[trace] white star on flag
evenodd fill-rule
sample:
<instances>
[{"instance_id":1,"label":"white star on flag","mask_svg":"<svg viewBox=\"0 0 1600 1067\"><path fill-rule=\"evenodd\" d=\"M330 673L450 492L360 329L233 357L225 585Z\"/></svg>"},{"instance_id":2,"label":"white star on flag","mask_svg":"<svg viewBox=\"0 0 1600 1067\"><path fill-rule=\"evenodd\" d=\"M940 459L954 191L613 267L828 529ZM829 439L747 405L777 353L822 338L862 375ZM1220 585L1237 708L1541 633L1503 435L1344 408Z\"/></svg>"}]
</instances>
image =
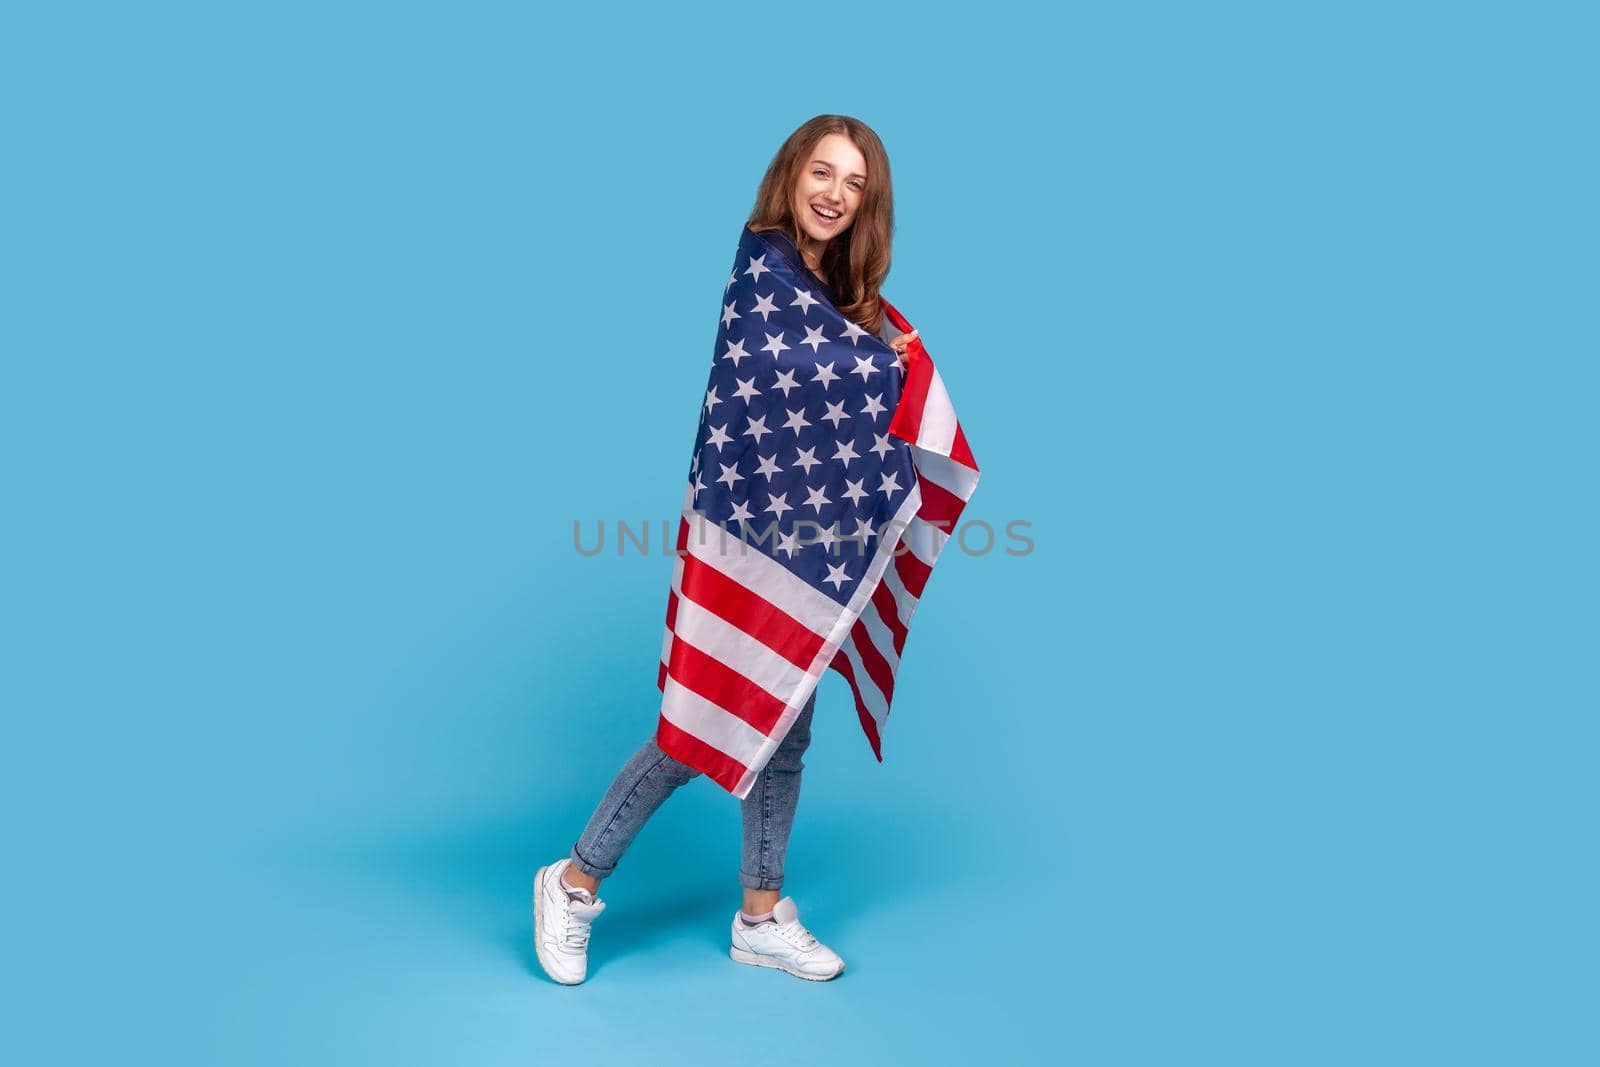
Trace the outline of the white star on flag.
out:
<instances>
[{"instance_id":1,"label":"white star on flag","mask_svg":"<svg viewBox=\"0 0 1600 1067\"><path fill-rule=\"evenodd\" d=\"M736 465L718 464L723 473L715 480L718 482L725 482L731 491L735 482L743 480L743 476L738 474L736 469Z\"/></svg>"},{"instance_id":2,"label":"white star on flag","mask_svg":"<svg viewBox=\"0 0 1600 1067\"><path fill-rule=\"evenodd\" d=\"M745 380L736 379L737 386L734 393L735 397L748 400L760 394L754 386L754 376L751 379Z\"/></svg>"},{"instance_id":3,"label":"white star on flag","mask_svg":"<svg viewBox=\"0 0 1600 1067\"><path fill-rule=\"evenodd\" d=\"M870 395L866 397L866 401L861 413L874 417L878 414L883 413L887 410L881 401L882 394Z\"/></svg>"},{"instance_id":4,"label":"white star on flag","mask_svg":"<svg viewBox=\"0 0 1600 1067\"><path fill-rule=\"evenodd\" d=\"M848 467L849 461L859 458L855 450L853 442L847 440L836 442L836 453L833 459L842 461Z\"/></svg>"},{"instance_id":5,"label":"white star on flag","mask_svg":"<svg viewBox=\"0 0 1600 1067\"><path fill-rule=\"evenodd\" d=\"M738 341L728 341L728 351L724 353L723 358L731 360L736 368L742 358L748 358L749 354L743 349L743 343L742 339Z\"/></svg>"},{"instance_id":6,"label":"white star on flag","mask_svg":"<svg viewBox=\"0 0 1600 1067\"><path fill-rule=\"evenodd\" d=\"M731 302L725 305L722 323L725 328L732 320L742 317L735 311L735 304Z\"/></svg>"},{"instance_id":7,"label":"white star on flag","mask_svg":"<svg viewBox=\"0 0 1600 1067\"><path fill-rule=\"evenodd\" d=\"M750 263L744 273L748 275L752 275L754 281L758 282L761 274L765 272L770 272L771 268L765 266L764 262L765 258L765 254L758 257L750 257Z\"/></svg>"},{"instance_id":8,"label":"white star on flag","mask_svg":"<svg viewBox=\"0 0 1600 1067\"><path fill-rule=\"evenodd\" d=\"M850 339L853 345L856 345L860 337L867 336L867 332L853 321L846 320L846 328L840 339Z\"/></svg>"},{"instance_id":9,"label":"white star on flag","mask_svg":"<svg viewBox=\"0 0 1600 1067\"><path fill-rule=\"evenodd\" d=\"M803 415L804 408L798 411L786 409L788 417L784 425L785 429L793 430L798 435L801 430L812 425Z\"/></svg>"},{"instance_id":10,"label":"white star on flag","mask_svg":"<svg viewBox=\"0 0 1600 1067\"><path fill-rule=\"evenodd\" d=\"M808 487L808 494L804 504L815 508L818 514L820 515L823 505L830 504L832 501L825 497L823 487Z\"/></svg>"},{"instance_id":11,"label":"white star on flag","mask_svg":"<svg viewBox=\"0 0 1600 1067\"><path fill-rule=\"evenodd\" d=\"M758 475L770 477L781 473L781 469L776 462L776 452L771 456L762 456L758 455L759 465L752 475Z\"/></svg>"},{"instance_id":12,"label":"white star on flag","mask_svg":"<svg viewBox=\"0 0 1600 1067\"><path fill-rule=\"evenodd\" d=\"M864 357L854 357L857 366L848 373L855 373L860 374L865 383L869 375L880 372L880 368L875 367L870 358Z\"/></svg>"},{"instance_id":13,"label":"white star on flag","mask_svg":"<svg viewBox=\"0 0 1600 1067\"><path fill-rule=\"evenodd\" d=\"M732 439L725 431L725 426L710 427L710 435L707 442L708 445L714 445L718 447L719 452L722 445L731 443Z\"/></svg>"},{"instance_id":14,"label":"white star on flag","mask_svg":"<svg viewBox=\"0 0 1600 1067\"><path fill-rule=\"evenodd\" d=\"M806 290L796 288L796 299L792 301L790 306L801 306L803 314L809 311L810 306L820 302Z\"/></svg>"},{"instance_id":15,"label":"white star on flag","mask_svg":"<svg viewBox=\"0 0 1600 1067\"><path fill-rule=\"evenodd\" d=\"M825 391L831 382L837 380L838 376L831 364L819 362L815 364L818 373L811 381L821 383Z\"/></svg>"},{"instance_id":16,"label":"white star on flag","mask_svg":"<svg viewBox=\"0 0 1600 1067\"><path fill-rule=\"evenodd\" d=\"M782 391L787 399L790 390L801 387L795 379L795 370L791 369L779 373L773 387Z\"/></svg>"},{"instance_id":17,"label":"white star on flag","mask_svg":"<svg viewBox=\"0 0 1600 1067\"><path fill-rule=\"evenodd\" d=\"M815 456L815 446L806 449L798 450L797 460L790 466L798 466L804 468L806 474L809 475L811 466L821 463Z\"/></svg>"},{"instance_id":18,"label":"white star on flag","mask_svg":"<svg viewBox=\"0 0 1600 1067\"><path fill-rule=\"evenodd\" d=\"M820 345L827 340L824 335L821 327L812 328L808 326L806 329L806 337L799 343L812 345L814 354L820 349Z\"/></svg>"},{"instance_id":19,"label":"white star on flag","mask_svg":"<svg viewBox=\"0 0 1600 1067\"><path fill-rule=\"evenodd\" d=\"M766 513L773 513L780 521L784 512L794 508L785 501L786 493L779 494L771 494L767 507L762 510Z\"/></svg>"},{"instance_id":20,"label":"white star on flag","mask_svg":"<svg viewBox=\"0 0 1600 1067\"><path fill-rule=\"evenodd\" d=\"M762 351L770 351L776 357L783 351L787 350L791 347L784 343L782 339L783 334L781 330L776 336L769 334L765 334L768 343L762 347Z\"/></svg>"},{"instance_id":21,"label":"white star on flag","mask_svg":"<svg viewBox=\"0 0 1600 1067\"><path fill-rule=\"evenodd\" d=\"M881 475L881 484L878 491L882 493L886 496L891 496L895 493L900 491L901 487L897 483L897 474L891 473Z\"/></svg>"},{"instance_id":22,"label":"white star on flag","mask_svg":"<svg viewBox=\"0 0 1600 1067\"><path fill-rule=\"evenodd\" d=\"M845 401L842 400L836 403L826 403L827 412L821 417L823 421L832 421L836 430L839 423L848 417L844 411Z\"/></svg>"},{"instance_id":23,"label":"white star on flag","mask_svg":"<svg viewBox=\"0 0 1600 1067\"><path fill-rule=\"evenodd\" d=\"M829 563L828 568L828 574L822 581L834 584L836 589L841 588L847 579L844 564L833 565Z\"/></svg>"},{"instance_id":24,"label":"white star on flag","mask_svg":"<svg viewBox=\"0 0 1600 1067\"><path fill-rule=\"evenodd\" d=\"M763 435L774 432L765 426L765 415L759 418L747 417L748 426L741 434L745 436L753 436L758 446Z\"/></svg>"},{"instance_id":25,"label":"white star on flag","mask_svg":"<svg viewBox=\"0 0 1600 1067\"><path fill-rule=\"evenodd\" d=\"M758 313L762 314L764 321L768 321L771 313L779 311L772 299L771 295L765 295L757 294L757 303L751 310L752 313Z\"/></svg>"}]
</instances>

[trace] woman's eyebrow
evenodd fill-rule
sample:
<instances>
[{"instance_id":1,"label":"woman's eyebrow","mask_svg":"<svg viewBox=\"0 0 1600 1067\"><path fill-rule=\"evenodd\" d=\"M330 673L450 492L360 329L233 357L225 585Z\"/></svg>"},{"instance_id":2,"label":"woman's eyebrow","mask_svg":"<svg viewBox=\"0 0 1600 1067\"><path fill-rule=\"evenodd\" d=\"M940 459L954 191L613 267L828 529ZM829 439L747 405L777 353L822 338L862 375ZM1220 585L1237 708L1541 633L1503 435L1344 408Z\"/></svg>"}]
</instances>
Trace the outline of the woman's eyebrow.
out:
<instances>
[{"instance_id":1,"label":"woman's eyebrow","mask_svg":"<svg viewBox=\"0 0 1600 1067\"><path fill-rule=\"evenodd\" d=\"M836 169L833 164L821 159L815 159L812 164L825 166L831 169ZM866 180L866 176L858 173L855 173L847 176Z\"/></svg>"}]
</instances>

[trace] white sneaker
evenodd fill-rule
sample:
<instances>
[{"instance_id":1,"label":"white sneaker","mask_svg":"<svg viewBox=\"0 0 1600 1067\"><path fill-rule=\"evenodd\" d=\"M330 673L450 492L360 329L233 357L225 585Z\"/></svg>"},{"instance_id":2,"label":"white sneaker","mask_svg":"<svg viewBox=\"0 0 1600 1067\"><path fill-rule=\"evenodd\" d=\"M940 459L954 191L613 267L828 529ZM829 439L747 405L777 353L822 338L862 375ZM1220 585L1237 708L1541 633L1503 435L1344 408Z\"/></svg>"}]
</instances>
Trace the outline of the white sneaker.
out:
<instances>
[{"instance_id":1,"label":"white sneaker","mask_svg":"<svg viewBox=\"0 0 1600 1067\"><path fill-rule=\"evenodd\" d=\"M573 986L584 981L587 967L587 945L593 919L605 909L605 903L593 897L588 890L572 887L581 899L571 899L561 883L561 874L573 863L569 856L551 865L540 868L536 876L534 890L534 930L536 951L541 966L555 982Z\"/></svg>"},{"instance_id":2,"label":"white sneaker","mask_svg":"<svg viewBox=\"0 0 1600 1067\"><path fill-rule=\"evenodd\" d=\"M796 906L791 897L784 897L773 908L773 919L748 927L736 912L733 920L731 958L741 963L779 969L802 979L825 982L843 972L845 962L832 950L818 941L798 919Z\"/></svg>"}]
</instances>

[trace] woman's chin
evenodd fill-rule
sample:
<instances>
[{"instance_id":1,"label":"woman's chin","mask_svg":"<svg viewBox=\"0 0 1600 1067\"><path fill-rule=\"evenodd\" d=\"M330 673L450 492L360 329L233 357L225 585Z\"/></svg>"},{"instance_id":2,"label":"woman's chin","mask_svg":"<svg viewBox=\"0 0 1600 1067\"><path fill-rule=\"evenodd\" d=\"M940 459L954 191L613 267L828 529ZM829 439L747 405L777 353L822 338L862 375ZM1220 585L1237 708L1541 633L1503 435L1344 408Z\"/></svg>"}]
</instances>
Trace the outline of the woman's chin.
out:
<instances>
[{"instance_id":1,"label":"woman's chin","mask_svg":"<svg viewBox=\"0 0 1600 1067\"><path fill-rule=\"evenodd\" d=\"M826 228L812 224L807 221L802 221L801 226L804 233L813 241L821 245L825 245L843 231L844 227Z\"/></svg>"}]
</instances>

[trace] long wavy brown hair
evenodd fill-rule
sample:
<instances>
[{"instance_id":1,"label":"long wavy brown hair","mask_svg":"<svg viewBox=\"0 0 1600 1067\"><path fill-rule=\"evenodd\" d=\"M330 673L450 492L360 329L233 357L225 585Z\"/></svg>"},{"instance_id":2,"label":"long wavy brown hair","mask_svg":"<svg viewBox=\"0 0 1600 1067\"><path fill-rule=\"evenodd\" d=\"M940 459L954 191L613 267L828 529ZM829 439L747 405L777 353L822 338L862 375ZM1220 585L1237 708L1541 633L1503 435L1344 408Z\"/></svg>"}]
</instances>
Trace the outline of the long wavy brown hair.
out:
<instances>
[{"instance_id":1,"label":"long wavy brown hair","mask_svg":"<svg viewBox=\"0 0 1600 1067\"><path fill-rule=\"evenodd\" d=\"M812 150L823 137L833 132L847 137L862 154L866 162L867 178L859 212L849 228L829 241L822 254L821 267L838 296L838 308L846 318L877 334L884 318L878 295L890 268L894 224L892 184L887 154L877 134L859 119L825 113L808 120L788 137L772 160L761 183L748 224L751 230L782 229L799 248L802 234L791 207L791 196L801 168L808 163Z\"/></svg>"}]
</instances>

